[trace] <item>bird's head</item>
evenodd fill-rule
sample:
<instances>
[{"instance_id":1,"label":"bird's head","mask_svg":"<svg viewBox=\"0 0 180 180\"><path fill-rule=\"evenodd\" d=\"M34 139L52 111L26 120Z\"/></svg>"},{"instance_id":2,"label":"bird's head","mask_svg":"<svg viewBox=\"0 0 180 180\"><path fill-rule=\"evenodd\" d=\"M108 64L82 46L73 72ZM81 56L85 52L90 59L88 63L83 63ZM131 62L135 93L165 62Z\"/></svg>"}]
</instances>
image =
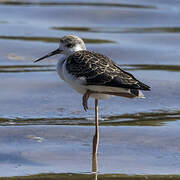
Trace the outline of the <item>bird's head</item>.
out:
<instances>
[{"instance_id":1,"label":"bird's head","mask_svg":"<svg viewBox=\"0 0 180 180\"><path fill-rule=\"evenodd\" d=\"M33 62L37 62L44 59L57 54L63 54L67 56L68 56L72 54L77 51L84 50L86 50L86 47L84 41L80 38L74 35L67 35L69 36L65 36L61 38L59 44L59 48L36 60Z\"/></svg>"}]
</instances>

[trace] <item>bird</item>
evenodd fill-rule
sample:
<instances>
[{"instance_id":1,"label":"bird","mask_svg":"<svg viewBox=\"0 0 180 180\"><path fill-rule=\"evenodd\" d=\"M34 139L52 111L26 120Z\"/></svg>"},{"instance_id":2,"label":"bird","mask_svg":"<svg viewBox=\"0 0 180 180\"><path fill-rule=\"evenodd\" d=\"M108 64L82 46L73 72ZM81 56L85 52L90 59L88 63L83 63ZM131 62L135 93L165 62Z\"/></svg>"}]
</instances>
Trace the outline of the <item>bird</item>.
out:
<instances>
[{"instance_id":1,"label":"bird","mask_svg":"<svg viewBox=\"0 0 180 180\"><path fill-rule=\"evenodd\" d=\"M62 54L62 55L57 64L57 72L61 79L70 84L72 88L82 95L82 104L85 111L87 111L88 107L88 98L95 98L95 113L96 135L96 141L98 140L97 135L98 137L98 99L106 99L113 96L119 96L129 98L145 98L141 90L150 91L150 86L147 85L141 82L137 79L131 74L122 69L112 60L108 57L102 54L92 51L86 50L86 45L82 39L75 35L67 35L60 38L59 47L55 50L42 57L35 60L34 63L57 54Z\"/></svg>"}]
</instances>

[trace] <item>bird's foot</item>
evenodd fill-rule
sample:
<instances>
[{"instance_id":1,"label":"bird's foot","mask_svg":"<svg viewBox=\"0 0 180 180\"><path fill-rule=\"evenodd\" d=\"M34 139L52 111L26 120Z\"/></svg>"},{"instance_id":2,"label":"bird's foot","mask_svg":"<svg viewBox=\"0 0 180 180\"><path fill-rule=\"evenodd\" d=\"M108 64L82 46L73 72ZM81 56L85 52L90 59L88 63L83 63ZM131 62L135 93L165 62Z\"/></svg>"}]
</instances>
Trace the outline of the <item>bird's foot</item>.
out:
<instances>
[{"instance_id":1,"label":"bird's foot","mask_svg":"<svg viewBox=\"0 0 180 180\"><path fill-rule=\"evenodd\" d=\"M87 111L88 107L88 101L89 97L92 92L89 90L87 90L85 94L83 96L83 100L82 104L84 108L85 111Z\"/></svg>"}]
</instances>

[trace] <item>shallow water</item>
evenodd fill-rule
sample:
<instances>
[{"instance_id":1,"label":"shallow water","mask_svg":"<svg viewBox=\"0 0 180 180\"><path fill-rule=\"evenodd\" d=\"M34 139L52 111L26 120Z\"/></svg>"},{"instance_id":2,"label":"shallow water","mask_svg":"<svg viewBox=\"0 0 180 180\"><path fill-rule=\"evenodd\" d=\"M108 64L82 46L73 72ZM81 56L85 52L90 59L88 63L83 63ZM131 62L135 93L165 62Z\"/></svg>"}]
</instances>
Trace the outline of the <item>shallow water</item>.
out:
<instances>
[{"instance_id":1,"label":"shallow water","mask_svg":"<svg viewBox=\"0 0 180 180\"><path fill-rule=\"evenodd\" d=\"M177 174L173 178L180 178L180 137L179 133L180 113L180 80L179 76L180 70L179 52L180 30L180 1L160 0L147 1L143 0L114 0L110 2L106 0L99 2L93 0L79 1L42 0L38 1L34 0L20 1L0 1L0 148L0 177L9 176L20 176L44 173L60 173L59 178L65 174L67 180L70 172L71 179L89 178L91 171L92 138L94 133L94 121L93 100L89 101L90 111L84 112L81 103L81 95L77 94L64 82L57 75L55 69L57 57L53 57L43 62L34 64L33 60L44 55L58 47L58 38L68 34L75 34L83 38L87 45L88 49L102 53L110 57L124 69L133 74L139 79L152 87L152 92L145 92L146 99L136 99L132 100L116 97L100 102L100 141L98 157L99 171L99 179L111 179L115 177L121 179L131 178L144 179L147 174L149 179L172 178L170 174ZM126 177L122 174L132 175ZM46 179L51 178L45 174ZM137 177L132 174L141 175ZM163 175L157 177L152 175Z\"/></svg>"}]
</instances>

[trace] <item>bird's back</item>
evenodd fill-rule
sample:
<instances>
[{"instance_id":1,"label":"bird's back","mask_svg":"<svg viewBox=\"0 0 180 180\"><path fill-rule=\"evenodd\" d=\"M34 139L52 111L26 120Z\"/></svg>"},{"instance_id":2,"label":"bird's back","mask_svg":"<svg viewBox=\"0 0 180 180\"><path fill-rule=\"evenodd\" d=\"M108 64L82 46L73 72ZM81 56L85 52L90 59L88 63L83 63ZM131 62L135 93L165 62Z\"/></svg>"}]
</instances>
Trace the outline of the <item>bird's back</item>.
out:
<instances>
[{"instance_id":1,"label":"bird's back","mask_svg":"<svg viewBox=\"0 0 180 180\"><path fill-rule=\"evenodd\" d=\"M101 54L95 52L83 50L82 51L78 51L69 56L67 60L66 67L67 71L75 77L77 78L81 78L81 77L85 78L85 85L95 85L106 86L124 88L142 90L146 90L147 92L151 88L138 80L131 74L123 70L109 58Z\"/></svg>"}]
</instances>

